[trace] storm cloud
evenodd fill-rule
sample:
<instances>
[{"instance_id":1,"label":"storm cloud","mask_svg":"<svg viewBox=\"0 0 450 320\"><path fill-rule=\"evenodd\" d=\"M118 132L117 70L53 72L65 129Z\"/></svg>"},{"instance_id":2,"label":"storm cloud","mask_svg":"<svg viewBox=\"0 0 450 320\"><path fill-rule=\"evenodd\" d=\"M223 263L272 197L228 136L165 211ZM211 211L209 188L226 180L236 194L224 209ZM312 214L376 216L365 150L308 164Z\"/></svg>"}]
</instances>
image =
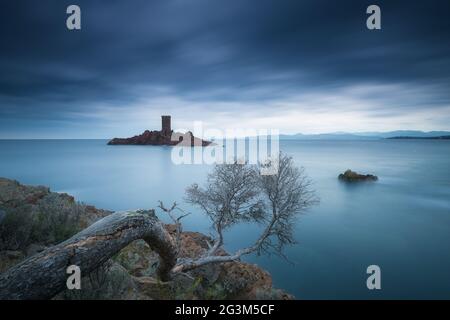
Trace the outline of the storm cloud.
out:
<instances>
[{"instance_id":1,"label":"storm cloud","mask_svg":"<svg viewBox=\"0 0 450 320\"><path fill-rule=\"evenodd\" d=\"M366 9L373 1L271 0L147 0L119 1L5 0L0 6L0 138L104 138L138 133L144 129L159 126L159 115L168 113L174 116L175 127L190 127L194 120L204 121L206 126L224 128L231 127L276 128L286 133L306 132L387 130L402 129L449 130L450 120L450 3L446 1L375 1L382 9L382 30L371 31L366 28ZM69 31L66 27L66 8L71 4L80 5L82 13L82 31Z\"/></svg>"}]
</instances>

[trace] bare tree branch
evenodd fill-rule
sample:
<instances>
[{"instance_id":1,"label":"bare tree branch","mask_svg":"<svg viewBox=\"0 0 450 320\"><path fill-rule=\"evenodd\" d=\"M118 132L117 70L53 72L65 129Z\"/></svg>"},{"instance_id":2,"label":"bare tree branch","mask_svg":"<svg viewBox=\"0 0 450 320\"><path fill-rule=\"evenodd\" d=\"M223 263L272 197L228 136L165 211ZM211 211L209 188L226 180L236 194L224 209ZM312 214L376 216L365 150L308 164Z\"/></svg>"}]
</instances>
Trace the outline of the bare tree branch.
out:
<instances>
[{"instance_id":1,"label":"bare tree branch","mask_svg":"<svg viewBox=\"0 0 450 320\"><path fill-rule=\"evenodd\" d=\"M190 212L186 213L185 211L178 207L176 202L174 202L172 206L170 208L166 208L161 200L159 203L158 208L159 208L166 213L167 213L170 218L175 226L176 230L176 250L175 254L178 256L181 250L181 239L182 227L181 220L191 214ZM176 210L182 212L182 215L177 217L173 212Z\"/></svg>"},{"instance_id":2,"label":"bare tree branch","mask_svg":"<svg viewBox=\"0 0 450 320\"><path fill-rule=\"evenodd\" d=\"M204 189L195 184L186 190L187 202L200 207L213 222L213 228L216 233L212 247L208 242L209 248L200 258L179 260L172 272L185 272L206 264L238 260L244 255L252 253L273 253L284 257L283 250L284 246L295 243L293 228L296 217L304 212L311 206L317 203L318 199L311 187L311 182L306 176L303 168L297 168L291 158L281 153L274 163L261 164L259 168L245 164L235 164L216 165L212 173L208 175L207 184ZM239 250L233 254L226 256L216 256L217 252L224 244L223 230L241 222L248 222L265 223L265 228L253 245ZM271 175L259 175L261 167L267 167L277 165L277 174Z\"/></svg>"}]
</instances>

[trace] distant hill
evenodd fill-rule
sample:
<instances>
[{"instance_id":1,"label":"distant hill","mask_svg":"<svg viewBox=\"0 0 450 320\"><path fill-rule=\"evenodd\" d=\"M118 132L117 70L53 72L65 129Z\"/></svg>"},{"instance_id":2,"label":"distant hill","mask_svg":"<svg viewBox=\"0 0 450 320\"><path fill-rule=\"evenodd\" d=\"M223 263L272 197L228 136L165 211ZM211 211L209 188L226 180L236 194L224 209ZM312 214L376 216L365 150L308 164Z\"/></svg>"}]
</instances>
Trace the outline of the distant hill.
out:
<instances>
[{"instance_id":1,"label":"distant hill","mask_svg":"<svg viewBox=\"0 0 450 320\"><path fill-rule=\"evenodd\" d=\"M427 132L415 130L396 130L398 131L382 132L366 132L358 133L356 134L361 135L376 136L384 138L401 137L433 137L446 136L450 135L450 131L431 131Z\"/></svg>"},{"instance_id":2,"label":"distant hill","mask_svg":"<svg viewBox=\"0 0 450 320\"><path fill-rule=\"evenodd\" d=\"M300 133L292 135L280 135L280 140L366 140L391 139L391 138L398 139L403 139L401 138L410 139L418 138L425 139L425 138L432 139L448 139L447 136L450 136L450 131L434 131L426 132L414 130L396 130L398 131L382 132L359 132L355 133L339 132L334 133L312 134L302 134Z\"/></svg>"},{"instance_id":3,"label":"distant hill","mask_svg":"<svg viewBox=\"0 0 450 320\"><path fill-rule=\"evenodd\" d=\"M363 136L355 134L349 133L325 133L323 134L315 134L307 135L303 134L287 135L280 135L280 139L285 140L375 140L380 139L380 137L372 136Z\"/></svg>"},{"instance_id":4,"label":"distant hill","mask_svg":"<svg viewBox=\"0 0 450 320\"><path fill-rule=\"evenodd\" d=\"M450 135L445 135L447 136L428 137L418 137L404 136L392 137L386 139L419 139L436 140L450 140Z\"/></svg>"}]
</instances>

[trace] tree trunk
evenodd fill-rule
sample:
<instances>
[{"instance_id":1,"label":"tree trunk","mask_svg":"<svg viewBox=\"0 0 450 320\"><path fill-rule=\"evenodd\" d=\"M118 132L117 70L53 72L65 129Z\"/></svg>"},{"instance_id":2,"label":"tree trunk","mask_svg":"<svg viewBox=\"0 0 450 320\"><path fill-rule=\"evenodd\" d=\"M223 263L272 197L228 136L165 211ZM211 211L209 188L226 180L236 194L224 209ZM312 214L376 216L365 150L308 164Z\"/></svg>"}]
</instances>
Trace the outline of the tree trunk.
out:
<instances>
[{"instance_id":1,"label":"tree trunk","mask_svg":"<svg viewBox=\"0 0 450 320\"><path fill-rule=\"evenodd\" d=\"M169 280L171 270L176 263L176 252L172 237L168 233L153 211L130 211L128 212L118 212L105 217L69 239L29 258L0 275L0 299L50 299L60 292L65 289L67 279L69 275L66 272L68 266L77 265L81 270L81 276L89 274L123 248L133 241L140 239L145 240L153 250L160 254L160 263L158 271L158 275L163 282Z\"/></svg>"}]
</instances>

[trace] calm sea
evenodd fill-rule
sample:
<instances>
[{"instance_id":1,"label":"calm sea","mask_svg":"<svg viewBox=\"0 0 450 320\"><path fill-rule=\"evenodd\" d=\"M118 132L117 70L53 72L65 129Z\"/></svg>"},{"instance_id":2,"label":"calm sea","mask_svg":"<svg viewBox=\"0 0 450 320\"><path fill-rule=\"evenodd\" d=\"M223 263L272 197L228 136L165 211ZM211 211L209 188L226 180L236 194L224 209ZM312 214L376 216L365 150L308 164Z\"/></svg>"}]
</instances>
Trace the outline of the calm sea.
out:
<instances>
[{"instance_id":1,"label":"calm sea","mask_svg":"<svg viewBox=\"0 0 450 320\"><path fill-rule=\"evenodd\" d=\"M248 257L244 260L260 265L272 274L275 286L294 294L298 299L335 299L358 298L363 299L394 298L450 298L450 141L392 140L374 141L281 141L281 150L293 156L297 164L303 166L313 182L321 203L299 218L296 228L297 245L287 249L286 253L293 265L277 257ZM194 214L185 220L185 229L208 233L209 222L198 210L183 203L184 189L192 183L203 183L211 167L206 165L174 165L171 161L171 147L107 146L105 140L50 140L16 141L0 141L0 176L18 180L22 183L45 185L58 192L67 192L82 202L106 209L119 210L156 207L158 199L167 203L175 201ZM251 243L259 232L254 226L244 225L230 231L227 235L226 248L230 251ZM349 185L338 182L337 175L348 168L366 173L377 174L379 182ZM366 286L366 267L373 264L381 267L381 290L369 291Z\"/></svg>"}]
</instances>

